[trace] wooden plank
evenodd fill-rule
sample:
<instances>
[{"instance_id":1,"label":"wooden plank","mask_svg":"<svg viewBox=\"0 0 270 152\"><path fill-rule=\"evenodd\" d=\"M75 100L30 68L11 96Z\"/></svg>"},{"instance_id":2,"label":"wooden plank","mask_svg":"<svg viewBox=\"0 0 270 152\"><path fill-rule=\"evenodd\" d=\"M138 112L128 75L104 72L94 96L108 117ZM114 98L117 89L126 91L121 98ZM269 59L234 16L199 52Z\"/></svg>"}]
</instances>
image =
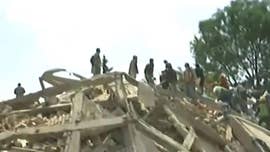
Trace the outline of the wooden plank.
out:
<instances>
[{"instance_id":1,"label":"wooden plank","mask_svg":"<svg viewBox=\"0 0 270 152\"><path fill-rule=\"evenodd\" d=\"M11 152L46 152L42 150L37 150L28 148L24 148L18 147L13 146L12 148L11 146Z\"/></svg>"},{"instance_id":2,"label":"wooden plank","mask_svg":"<svg viewBox=\"0 0 270 152\"><path fill-rule=\"evenodd\" d=\"M169 107L166 105L163 106L165 112L168 116L168 119L173 125L176 129L177 131L183 138L189 135L189 133L186 126L182 123L179 120ZM184 145L186 145L188 147L189 151L192 146L193 145L194 150L197 151L206 151L206 147L202 144L201 138L197 137L194 130L191 128L193 132L194 136L194 140L192 137L193 135L190 137L186 138L187 140L186 142L189 140L190 140L190 144L186 143L184 142L183 146ZM195 139L196 136L196 141ZM191 137L191 141L190 139ZM193 144L191 144L192 142Z\"/></svg>"},{"instance_id":3,"label":"wooden plank","mask_svg":"<svg viewBox=\"0 0 270 152\"><path fill-rule=\"evenodd\" d=\"M239 141L243 146L247 152L260 152L260 151L256 146L253 139L250 135L242 125L237 119L233 117L229 117L229 122L233 130L233 133L234 135Z\"/></svg>"},{"instance_id":4,"label":"wooden plank","mask_svg":"<svg viewBox=\"0 0 270 152\"><path fill-rule=\"evenodd\" d=\"M269 130L258 125L250 121L235 115L229 115L229 117L233 117L239 120L240 121L242 121L247 124L263 132L267 135L270 136L270 131Z\"/></svg>"},{"instance_id":5,"label":"wooden plank","mask_svg":"<svg viewBox=\"0 0 270 152\"><path fill-rule=\"evenodd\" d=\"M122 75L117 75L116 73L115 78L115 82L116 96L120 105L122 105L128 113L129 114L131 114L131 110L128 104L127 97L127 95L125 87L123 84L123 79ZM132 124L128 124L125 128L122 128L123 137L124 139L124 143L127 149L127 151L133 152L137 152L136 147L134 134L135 134L134 130L135 128Z\"/></svg>"},{"instance_id":6,"label":"wooden plank","mask_svg":"<svg viewBox=\"0 0 270 152\"><path fill-rule=\"evenodd\" d=\"M183 146L187 148L189 150L191 150L191 148L196 138L196 135L193 129L194 128L190 128L190 130L183 143Z\"/></svg>"},{"instance_id":7,"label":"wooden plank","mask_svg":"<svg viewBox=\"0 0 270 152\"><path fill-rule=\"evenodd\" d=\"M81 115L82 109L84 98L84 94L82 92L78 92L72 100L72 104L71 119L70 118L71 123L75 124L81 120ZM78 131L73 131L69 137L68 142L65 149L65 152L79 152L80 150L81 141L80 132Z\"/></svg>"},{"instance_id":8,"label":"wooden plank","mask_svg":"<svg viewBox=\"0 0 270 152\"><path fill-rule=\"evenodd\" d=\"M85 132L89 135L93 135L92 136L96 135L100 133L106 132L113 129L125 126L128 122L127 116L122 116L118 117L110 118L94 120L87 121L83 121L76 124L68 124L52 126L47 126L37 127L25 128L19 129L15 131L8 131L0 133L0 141L17 138L21 138L30 139L34 136L45 136L58 135L63 133L64 132L78 131Z\"/></svg>"},{"instance_id":9,"label":"wooden plank","mask_svg":"<svg viewBox=\"0 0 270 152\"><path fill-rule=\"evenodd\" d=\"M232 130L231 126L227 125L226 128L226 136L225 137L226 141L231 142L233 138L232 131Z\"/></svg>"},{"instance_id":10,"label":"wooden plank","mask_svg":"<svg viewBox=\"0 0 270 152\"><path fill-rule=\"evenodd\" d=\"M146 136L155 141L159 144L166 148L169 151L174 151L189 152L189 150L188 150L183 146L170 137L164 134L155 128L148 124L142 120L138 120L137 122L137 126L138 130L139 130L145 134Z\"/></svg>"},{"instance_id":11,"label":"wooden plank","mask_svg":"<svg viewBox=\"0 0 270 152\"><path fill-rule=\"evenodd\" d=\"M65 104L60 104L44 107L29 109L20 110L16 110L6 114L0 114L0 118L10 115L18 114L19 115L26 114L31 115L35 115L39 113L45 113L43 112L49 113L59 111L59 110L70 111L71 105L72 104L69 103Z\"/></svg>"},{"instance_id":12,"label":"wooden plank","mask_svg":"<svg viewBox=\"0 0 270 152\"><path fill-rule=\"evenodd\" d=\"M182 118L179 120L183 121L184 124L188 126L192 126L196 132L197 133L202 135L209 139L212 142L217 144L222 147L223 147L227 144L226 143L224 139L220 137L219 133L209 126L201 121L202 120L198 120L195 118L200 116L193 111L195 110L190 109L183 103L177 103L176 107L180 109L176 112L174 109L175 114L177 114L177 118Z\"/></svg>"}]
</instances>

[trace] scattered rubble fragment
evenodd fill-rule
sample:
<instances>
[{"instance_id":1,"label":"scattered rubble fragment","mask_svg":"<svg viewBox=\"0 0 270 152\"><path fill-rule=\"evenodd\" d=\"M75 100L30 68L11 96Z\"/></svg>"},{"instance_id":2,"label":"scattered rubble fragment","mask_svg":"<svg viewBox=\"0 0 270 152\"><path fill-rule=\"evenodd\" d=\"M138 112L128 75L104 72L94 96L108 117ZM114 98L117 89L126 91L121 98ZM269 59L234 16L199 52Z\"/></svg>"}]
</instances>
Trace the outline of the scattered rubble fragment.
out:
<instances>
[{"instance_id":1,"label":"scattered rubble fragment","mask_svg":"<svg viewBox=\"0 0 270 152\"><path fill-rule=\"evenodd\" d=\"M56 69L45 72L40 78L42 90L35 93L29 94L21 98L4 101L0 103L0 116L1 120L0 127L0 151L55 152L224 152L266 152L270 151L270 131L261 127L250 121L236 115L224 113L222 106L217 103L206 101L202 98L199 103L192 103L180 93L172 98L170 92L165 92L157 88L153 89L142 83L135 80L124 73L117 72L94 76L92 79L87 79L77 74L73 74L79 79L70 79L53 75L56 73L65 69ZM45 88L44 81L51 84L53 87Z\"/></svg>"}]
</instances>

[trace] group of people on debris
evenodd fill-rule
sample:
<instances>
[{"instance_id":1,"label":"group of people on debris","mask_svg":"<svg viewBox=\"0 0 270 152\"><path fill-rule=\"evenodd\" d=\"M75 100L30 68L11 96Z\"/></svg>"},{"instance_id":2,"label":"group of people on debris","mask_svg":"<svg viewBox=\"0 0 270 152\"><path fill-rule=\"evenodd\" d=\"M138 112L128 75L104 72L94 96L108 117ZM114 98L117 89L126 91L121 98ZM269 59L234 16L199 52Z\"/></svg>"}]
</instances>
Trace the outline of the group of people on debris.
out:
<instances>
[{"instance_id":1,"label":"group of people on debris","mask_svg":"<svg viewBox=\"0 0 270 152\"><path fill-rule=\"evenodd\" d=\"M256 111L253 114L259 118L259 124L264 126L270 130L270 94L267 92L253 100L251 100L253 96L251 92L247 89L240 85L236 87L231 87L226 75L222 73L219 78L219 82L213 86L213 92L217 99L217 101L221 101L226 104L232 109L240 113L245 113L249 115L252 115L249 110L248 105L252 105L253 112ZM196 101L197 95L195 87L197 86L198 91L201 95L204 93L205 77L203 69L201 68L199 64L196 64L194 70L187 62L185 65L185 70L183 73L183 79L184 89L187 96ZM173 68L172 64L165 60L164 59L165 69L161 73L159 78L160 82L160 86L164 89L168 89L176 93L179 91L179 82L177 72ZM104 55L101 61L100 54L100 48L97 48L95 54L91 57L90 62L92 67L91 71L94 76L101 74L101 70L102 68L102 73L106 73L110 72L114 69L107 66L108 61ZM144 68L144 74L146 81L151 87L155 87L154 66L154 59L151 58ZM136 79L138 72L139 74L138 63L138 57L134 55L129 65L128 73L132 78ZM24 96L25 90L19 82L14 91L16 98L20 98ZM196 80L200 81L196 84ZM254 101L251 103L248 101Z\"/></svg>"},{"instance_id":2,"label":"group of people on debris","mask_svg":"<svg viewBox=\"0 0 270 152\"><path fill-rule=\"evenodd\" d=\"M252 90L249 90L240 85L233 87L230 86L225 74L221 74L219 78L219 83L213 88L213 92L217 98L217 100L219 100L223 102L228 104L230 108L240 113L244 113L247 115L256 117L259 119L258 123L266 128L270 129L270 94L266 91L261 95L258 96L253 94Z\"/></svg>"},{"instance_id":3,"label":"group of people on debris","mask_svg":"<svg viewBox=\"0 0 270 152\"><path fill-rule=\"evenodd\" d=\"M196 66L195 71L192 69L188 63L186 63L185 66L184 77L185 89L188 97L193 98L195 97L195 88L196 84L195 83L197 78L201 79L200 80L199 85L200 89L200 93L203 94L204 82L205 79L203 69L197 63ZM172 64L170 63L166 60L164 60L165 68L161 73L160 78L160 85L161 85L163 89L178 90L177 86L178 82L177 73L173 68ZM103 61L101 63L100 54L100 48L97 48L95 54L91 56L90 62L92 67L91 71L94 76L100 74L101 74L101 68L103 69L103 73L111 72L112 68L108 68L107 64L108 62L104 55L103 57ZM144 69L144 74L146 82L151 86L154 87L156 78L154 76L154 59L151 58L147 64ZM138 56L134 55L130 63L128 73L132 78L136 79L137 74L139 73L138 66Z\"/></svg>"},{"instance_id":4,"label":"group of people on debris","mask_svg":"<svg viewBox=\"0 0 270 152\"><path fill-rule=\"evenodd\" d=\"M245 88L240 85L236 87L231 87L226 75L222 73L219 78L219 82L213 86L213 92L217 99L217 100L227 104L230 108L239 112L249 114L248 105L247 100L252 97ZM196 64L194 70L187 62L185 65L185 70L183 73L183 80L184 88L186 95L195 101L197 96L196 89L196 85L200 95L204 94L205 77L203 69L201 68L199 64ZM173 92L177 92L179 90L178 85L178 79L177 72L173 68L172 64L165 60L164 59L165 69L161 73L159 78L160 82L160 86L164 89L169 89ZM270 95L267 93L257 100L259 101L254 103L254 110L259 118L259 124L265 124L270 129ZM107 68L107 60L104 55L102 63L99 54L100 56L100 50L98 47L95 54L91 58L92 71L93 75L97 75L101 73L101 66L103 69L103 73L111 72L112 68ZM154 66L154 59L151 58L144 68L144 74L146 82L152 87L155 87ZM138 57L134 55L130 63L128 73L132 78L136 79L136 77L139 72L137 62L138 64ZM196 83L197 79L200 82Z\"/></svg>"}]
</instances>

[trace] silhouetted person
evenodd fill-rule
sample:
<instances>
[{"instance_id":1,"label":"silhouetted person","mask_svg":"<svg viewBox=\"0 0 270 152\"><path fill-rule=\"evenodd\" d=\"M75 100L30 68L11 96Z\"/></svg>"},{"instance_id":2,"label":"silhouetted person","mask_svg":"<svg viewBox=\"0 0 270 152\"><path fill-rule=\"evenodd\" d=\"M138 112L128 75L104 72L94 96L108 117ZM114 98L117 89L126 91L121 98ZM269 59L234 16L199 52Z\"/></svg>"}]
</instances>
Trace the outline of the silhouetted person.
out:
<instances>
[{"instance_id":1,"label":"silhouetted person","mask_svg":"<svg viewBox=\"0 0 270 152\"><path fill-rule=\"evenodd\" d=\"M185 87L186 95L191 98L194 99L195 99L196 94L195 93L195 82L196 76L193 70L188 63L185 64L184 79Z\"/></svg>"},{"instance_id":2,"label":"silhouetted person","mask_svg":"<svg viewBox=\"0 0 270 152\"><path fill-rule=\"evenodd\" d=\"M19 98L24 96L25 90L21 85L21 83L18 83L18 86L15 88L14 93L16 96L16 98Z\"/></svg>"},{"instance_id":3,"label":"silhouetted person","mask_svg":"<svg viewBox=\"0 0 270 152\"><path fill-rule=\"evenodd\" d=\"M166 70L163 70L161 73L160 78L159 76L160 80L160 83L163 89L168 89L169 87L169 83L167 79Z\"/></svg>"},{"instance_id":4,"label":"silhouetted person","mask_svg":"<svg viewBox=\"0 0 270 152\"><path fill-rule=\"evenodd\" d=\"M177 86L176 88L177 82L177 75L176 71L175 71L170 63L167 64L166 74L166 78L169 84L170 89L174 91L175 93L177 90Z\"/></svg>"},{"instance_id":5,"label":"silhouetted person","mask_svg":"<svg viewBox=\"0 0 270 152\"><path fill-rule=\"evenodd\" d=\"M204 86L205 78L203 70L200 66L199 64L196 64L195 72L198 79L199 77L200 79L199 85L200 89L200 93L203 94L204 92Z\"/></svg>"},{"instance_id":6,"label":"silhouetted person","mask_svg":"<svg viewBox=\"0 0 270 152\"><path fill-rule=\"evenodd\" d=\"M97 75L101 73L101 65L100 52L100 48L97 48L96 51L96 53L92 56L90 60L92 67L91 71L93 75Z\"/></svg>"},{"instance_id":7,"label":"silhouetted person","mask_svg":"<svg viewBox=\"0 0 270 152\"><path fill-rule=\"evenodd\" d=\"M153 74L154 72L154 61L152 58L148 61L150 62L146 65L144 72L146 80L149 85L154 85L154 79L155 79Z\"/></svg>"},{"instance_id":8,"label":"silhouetted person","mask_svg":"<svg viewBox=\"0 0 270 152\"><path fill-rule=\"evenodd\" d=\"M106 55L103 55L102 66L103 72L104 74L112 71L113 68L112 67L110 68L109 69L107 65L108 61L105 56Z\"/></svg>"},{"instance_id":9,"label":"silhouetted person","mask_svg":"<svg viewBox=\"0 0 270 152\"><path fill-rule=\"evenodd\" d=\"M136 75L139 73L137 63L137 56L133 56L133 58L130 63L129 70L129 75L135 79L136 79Z\"/></svg>"},{"instance_id":10,"label":"silhouetted person","mask_svg":"<svg viewBox=\"0 0 270 152\"><path fill-rule=\"evenodd\" d=\"M167 60L162 61L164 62L165 66L165 71L167 69L170 64Z\"/></svg>"},{"instance_id":11,"label":"silhouetted person","mask_svg":"<svg viewBox=\"0 0 270 152\"><path fill-rule=\"evenodd\" d=\"M176 83L177 81L177 75L175 70L173 69L171 64L168 64L166 71L167 75L166 73L167 77L167 79L169 83Z\"/></svg>"}]
</instances>

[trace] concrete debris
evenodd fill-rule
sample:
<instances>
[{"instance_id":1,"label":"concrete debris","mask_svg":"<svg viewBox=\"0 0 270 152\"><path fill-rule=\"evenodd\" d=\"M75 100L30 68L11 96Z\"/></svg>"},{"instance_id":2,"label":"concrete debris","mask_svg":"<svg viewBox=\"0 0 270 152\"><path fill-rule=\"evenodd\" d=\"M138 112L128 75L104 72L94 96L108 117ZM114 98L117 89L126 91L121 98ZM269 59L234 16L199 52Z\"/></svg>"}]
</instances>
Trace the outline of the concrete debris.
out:
<instances>
[{"instance_id":1,"label":"concrete debris","mask_svg":"<svg viewBox=\"0 0 270 152\"><path fill-rule=\"evenodd\" d=\"M181 93L175 95L175 92L165 91L158 88L152 88L141 82L135 80L124 73L117 72L101 75L97 75L90 79L87 79L77 74L73 74L77 79L66 78L53 75L57 72L66 71L63 69L56 69L45 72L39 79L43 90L18 98L0 102L0 151L55 152L166 152L261 152L270 151L270 131L261 127L254 123L237 115L224 110L223 105L208 100L210 99L198 98L198 102L192 102ZM45 88L44 82L50 83L53 87Z\"/></svg>"}]
</instances>

